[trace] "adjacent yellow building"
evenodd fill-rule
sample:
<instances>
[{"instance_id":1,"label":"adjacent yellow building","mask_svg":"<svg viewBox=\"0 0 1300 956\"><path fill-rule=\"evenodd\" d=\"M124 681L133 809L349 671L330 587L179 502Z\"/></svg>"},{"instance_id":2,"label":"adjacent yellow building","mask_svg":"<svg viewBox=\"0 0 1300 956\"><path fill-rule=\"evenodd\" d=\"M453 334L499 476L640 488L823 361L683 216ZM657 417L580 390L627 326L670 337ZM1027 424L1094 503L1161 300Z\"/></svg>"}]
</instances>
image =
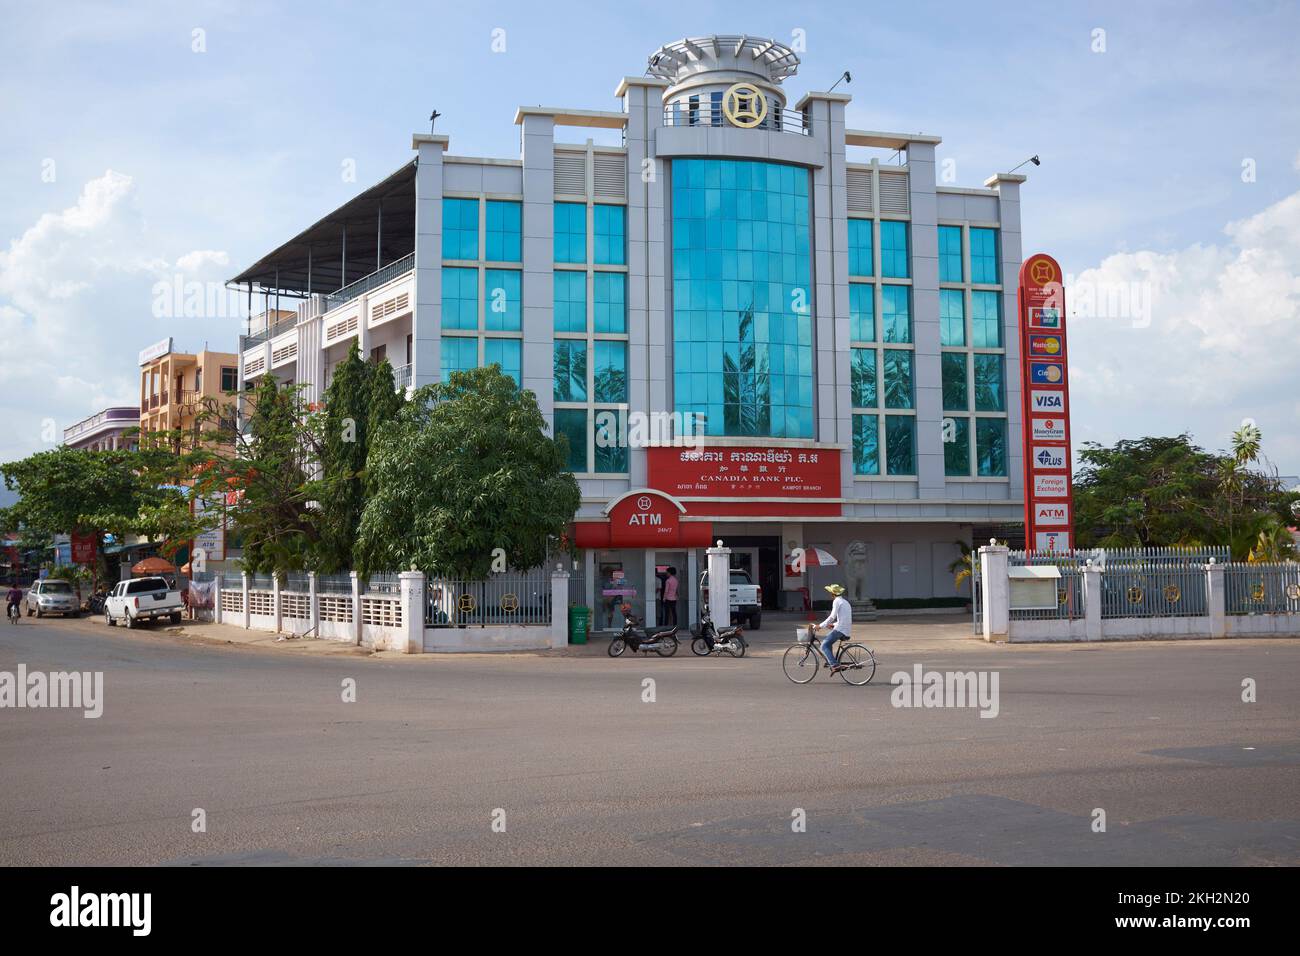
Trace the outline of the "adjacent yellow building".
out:
<instances>
[{"instance_id":1,"label":"adjacent yellow building","mask_svg":"<svg viewBox=\"0 0 1300 956\"><path fill-rule=\"evenodd\" d=\"M204 349L196 353L182 353L174 350L172 339L168 338L140 352L140 428L142 433L194 429L205 399L216 399L221 405L233 407L238 386L238 356L233 353L217 352ZM203 428L216 427L213 422Z\"/></svg>"}]
</instances>

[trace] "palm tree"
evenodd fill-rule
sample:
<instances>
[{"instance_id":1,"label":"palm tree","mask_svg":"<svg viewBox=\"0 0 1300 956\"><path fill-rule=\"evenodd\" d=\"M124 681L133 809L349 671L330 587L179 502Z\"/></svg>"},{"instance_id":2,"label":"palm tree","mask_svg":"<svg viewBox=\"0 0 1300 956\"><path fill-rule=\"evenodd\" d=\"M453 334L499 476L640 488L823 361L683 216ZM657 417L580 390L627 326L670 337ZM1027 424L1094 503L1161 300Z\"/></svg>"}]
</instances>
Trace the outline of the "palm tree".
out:
<instances>
[{"instance_id":1,"label":"palm tree","mask_svg":"<svg viewBox=\"0 0 1300 956\"><path fill-rule=\"evenodd\" d=\"M1249 563L1276 562L1294 560L1300 555L1289 527L1280 520L1274 518L1267 521L1259 532L1254 545L1250 549L1247 559Z\"/></svg>"}]
</instances>

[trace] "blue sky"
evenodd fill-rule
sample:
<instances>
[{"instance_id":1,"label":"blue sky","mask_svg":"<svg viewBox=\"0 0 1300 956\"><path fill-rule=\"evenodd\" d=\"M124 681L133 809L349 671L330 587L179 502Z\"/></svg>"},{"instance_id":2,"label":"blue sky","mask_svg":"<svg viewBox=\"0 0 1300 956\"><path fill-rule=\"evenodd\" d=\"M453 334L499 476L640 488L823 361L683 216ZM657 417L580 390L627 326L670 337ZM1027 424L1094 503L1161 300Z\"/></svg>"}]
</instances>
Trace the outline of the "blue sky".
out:
<instances>
[{"instance_id":1,"label":"blue sky","mask_svg":"<svg viewBox=\"0 0 1300 956\"><path fill-rule=\"evenodd\" d=\"M792 99L852 71L850 126L941 134L940 160L954 160L957 185L972 186L1036 153L1043 159L1022 192L1025 251L1049 251L1089 290L1147 290L1150 310L1074 318L1071 343L1076 439L1104 441L1187 430L1213 449L1247 416L1264 428L1266 452L1284 474L1300 471L1300 70L1295 55L1300 16L1294 3L898 4L655 3L607 7L591 4L242 3L4 4L0 44L0 332L10 346L0 360L1 461L43 447L43 426L68 424L110 402L134 400L136 352L169 333L181 347L235 348L236 318L164 320L151 315L153 283L181 268L187 277L221 281L411 157L410 138L436 106L457 155L517 156L516 106L527 103L614 110L618 78L640 73L657 45L686 35L745 32L790 41L797 29L807 38L799 74L786 83ZM493 29L505 30L505 53L492 53ZM205 52L193 52L195 29L202 29ZM347 161L355 161L356 182L343 181Z\"/></svg>"}]
</instances>

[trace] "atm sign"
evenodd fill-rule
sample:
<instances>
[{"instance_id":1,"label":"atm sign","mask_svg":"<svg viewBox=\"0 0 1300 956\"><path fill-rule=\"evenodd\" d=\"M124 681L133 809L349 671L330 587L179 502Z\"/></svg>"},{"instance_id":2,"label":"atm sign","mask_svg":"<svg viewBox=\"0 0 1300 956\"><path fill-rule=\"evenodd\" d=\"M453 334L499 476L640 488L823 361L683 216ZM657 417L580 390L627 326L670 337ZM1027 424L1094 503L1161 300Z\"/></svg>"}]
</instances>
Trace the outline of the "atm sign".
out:
<instances>
[{"instance_id":1,"label":"atm sign","mask_svg":"<svg viewBox=\"0 0 1300 956\"><path fill-rule=\"evenodd\" d=\"M1070 524L1070 508L1068 503L1034 503L1035 526L1064 526Z\"/></svg>"}]
</instances>

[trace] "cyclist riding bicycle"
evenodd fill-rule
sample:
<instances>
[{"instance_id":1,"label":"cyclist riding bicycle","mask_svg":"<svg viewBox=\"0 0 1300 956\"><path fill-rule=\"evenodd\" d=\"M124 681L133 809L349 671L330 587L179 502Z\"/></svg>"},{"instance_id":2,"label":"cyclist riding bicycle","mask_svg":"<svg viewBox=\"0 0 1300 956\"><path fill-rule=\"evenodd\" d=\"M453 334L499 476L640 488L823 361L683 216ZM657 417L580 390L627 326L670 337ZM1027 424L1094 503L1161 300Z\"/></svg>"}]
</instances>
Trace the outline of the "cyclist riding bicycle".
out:
<instances>
[{"instance_id":1,"label":"cyclist riding bicycle","mask_svg":"<svg viewBox=\"0 0 1300 956\"><path fill-rule=\"evenodd\" d=\"M821 651L833 673L842 669L844 665L839 664L834 653L834 644L838 641L847 641L851 635L852 621L852 610L850 604L843 596L845 588L838 584L830 584L824 588L834 596L830 615L818 625L818 629L832 628L822 642Z\"/></svg>"},{"instance_id":2,"label":"cyclist riding bicycle","mask_svg":"<svg viewBox=\"0 0 1300 956\"><path fill-rule=\"evenodd\" d=\"M23 593L21 589L14 583L6 593L6 617L10 616L15 608L21 604Z\"/></svg>"}]
</instances>

